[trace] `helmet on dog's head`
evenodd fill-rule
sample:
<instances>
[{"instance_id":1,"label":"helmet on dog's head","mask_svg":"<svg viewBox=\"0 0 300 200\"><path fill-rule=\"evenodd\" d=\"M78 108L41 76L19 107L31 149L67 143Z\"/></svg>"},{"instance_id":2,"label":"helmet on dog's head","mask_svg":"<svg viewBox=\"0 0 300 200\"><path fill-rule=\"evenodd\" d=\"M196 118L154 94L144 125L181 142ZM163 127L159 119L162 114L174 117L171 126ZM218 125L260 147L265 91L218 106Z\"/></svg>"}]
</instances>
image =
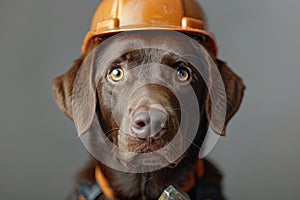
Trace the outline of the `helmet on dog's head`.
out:
<instances>
[{"instance_id":1,"label":"helmet on dog's head","mask_svg":"<svg viewBox=\"0 0 300 200\"><path fill-rule=\"evenodd\" d=\"M103 36L125 31L140 30L170 30L179 31L185 33L199 35L205 37L205 39L209 44L211 53L215 56L217 55L217 46L213 35L209 31L204 12L203 10L196 0L103 0L99 5L95 12L91 25L90 30L86 35L82 47L82 52L86 53L88 47L91 39L96 36Z\"/></svg>"}]
</instances>

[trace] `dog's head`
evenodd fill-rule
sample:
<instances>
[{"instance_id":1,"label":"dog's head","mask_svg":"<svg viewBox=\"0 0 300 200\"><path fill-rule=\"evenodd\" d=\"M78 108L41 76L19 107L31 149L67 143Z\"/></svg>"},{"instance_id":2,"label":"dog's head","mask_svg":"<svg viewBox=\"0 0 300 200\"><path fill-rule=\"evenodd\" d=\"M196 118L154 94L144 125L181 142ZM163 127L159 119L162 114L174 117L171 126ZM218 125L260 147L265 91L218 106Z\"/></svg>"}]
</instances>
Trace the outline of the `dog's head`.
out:
<instances>
[{"instance_id":1,"label":"dog's head","mask_svg":"<svg viewBox=\"0 0 300 200\"><path fill-rule=\"evenodd\" d=\"M87 54L81 56L67 73L55 79L54 84L55 98L59 106L69 118L75 121L79 135L87 131L95 115L99 121L102 129L108 139L120 149L114 156L124 165L154 165L177 164L187 155L184 154L175 159L169 154L179 154L185 150L185 143L192 144L199 149L207 130L208 122L212 119L211 98L209 87L214 84L213 76L210 74L212 65L201 62L208 75L207 79L203 78L203 74L199 73L198 67L181 54L186 54L183 43L176 36L168 35L163 32L153 37L144 32L139 32L111 41L107 40L103 42L104 38L94 38ZM217 59L213 60L204 49L205 41L192 40L192 43L204 50L200 52L202 57L216 65L222 77L226 94L224 101L226 105L226 112L224 124L224 128L219 128L217 122L211 123L211 127L224 136L227 123L238 109L242 99L244 86L240 78L228 68L225 63ZM196 137L189 137L191 121L197 121ZM161 155L152 154L152 158L139 157L145 153L156 152L163 149ZM214 109L216 119L221 118L221 111ZM98 46L107 41L102 49ZM73 96L75 91L77 95Z\"/></svg>"}]
</instances>

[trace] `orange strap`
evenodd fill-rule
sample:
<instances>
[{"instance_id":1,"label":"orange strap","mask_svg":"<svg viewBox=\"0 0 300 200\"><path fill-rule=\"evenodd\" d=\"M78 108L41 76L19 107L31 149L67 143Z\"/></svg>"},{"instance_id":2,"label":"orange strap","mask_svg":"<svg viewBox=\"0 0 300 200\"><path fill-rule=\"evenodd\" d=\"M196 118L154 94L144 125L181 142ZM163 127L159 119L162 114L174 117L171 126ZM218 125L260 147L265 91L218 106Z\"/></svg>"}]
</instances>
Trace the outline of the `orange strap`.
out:
<instances>
[{"instance_id":1,"label":"orange strap","mask_svg":"<svg viewBox=\"0 0 300 200\"><path fill-rule=\"evenodd\" d=\"M203 159L201 159L199 158L196 163L195 166L195 170L194 172L193 170L190 174L189 180L188 181L184 186L180 188L181 190L187 193L191 191L194 187L196 185L196 181L195 172L197 173L196 174L198 178L202 178L204 174L204 163Z\"/></svg>"},{"instance_id":2,"label":"orange strap","mask_svg":"<svg viewBox=\"0 0 300 200\"><path fill-rule=\"evenodd\" d=\"M204 160L199 158L196 163L195 166L195 171L191 172L188 182L181 188L182 191L187 192L191 191L194 186L195 186L196 182L195 172L196 172L197 177L199 178L203 177L204 173ZM95 172L95 177L98 184L102 190L105 196L107 196L109 199L114 200L113 190L111 188L104 175L103 175L99 166L97 166Z\"/></svg>"},{"instance_id":3,"label":"orange strap","mask_svg":"<svg viewBox=\"0 0 300 200\"><path fill-rule=\"evenodd\" d=\"M96 181L101 189L105 196L107 197L111 200L115 199L114 198L113 191L111 188L104 175L103 175L99 166L97 166L95 170L95 175Z\"/></svg>"}]
</instances>

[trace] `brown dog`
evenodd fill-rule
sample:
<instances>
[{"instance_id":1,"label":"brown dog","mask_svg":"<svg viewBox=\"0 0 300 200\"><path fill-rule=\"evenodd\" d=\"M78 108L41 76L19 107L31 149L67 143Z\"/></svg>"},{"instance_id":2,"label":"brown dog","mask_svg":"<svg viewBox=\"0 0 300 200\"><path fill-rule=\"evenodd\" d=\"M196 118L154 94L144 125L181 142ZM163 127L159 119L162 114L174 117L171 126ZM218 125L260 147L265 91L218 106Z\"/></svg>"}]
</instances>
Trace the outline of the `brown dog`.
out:
<instances>
[{"instance_id":1,"label":"brown dog","mask_svg":"<svg viewBox=\"0 0 300 200\"><path fill-rule=\"evenodd\" d=\"M119 152L114 155L120 163L134 167L142 162L146 165L163 165L167 163L172 163L158 170L142 173L128 173L119 171L107 166L101 162L93 161L81 174L78 181L89 180L95 180L95 168L98 166L101 173L110 189L99 198L128 199L157 199L164 189L170 185L174 186L188 192L191 198L198 196L196 192L207 186L212 186L214 191L212 197L208 195L202 198L223 199L220 183L221 176L211 164L206 161L199 166L203 172L193 187L189 187L191 180L191 174L194 175L195 167L198 162L198 153L207 131L211 115L210 102L207 88L201 76L192 64L185 60L181 60L177 55L167 51L147 48L146 49L130 50L113 60L108 66L104 66L106 76L99 80L96 87L96 103L95 112L103 130L109 140L117 146L127 151L138 153L133 155ZM174 161L168 160L168 157L160 157L155 160L144 160L138 156L144 153L153 152L162 148L173 140L179 128L182 116L180 104L176 95L168 88L155 83L142 85L144 81L149 79L167 79L177 84L180 95L186 96L190 95L186 85L191 85L196 95L200 110L202 110L197 134L184 154ZM78 58L73 67L65 74L56 78L53 86L57 103L67 116L72 120L74 119L72 107L72 96L74 83L78 72L82 66L84 60L92 50L107 38L102 37L93 39L87 53ZM215 60L224 82L226 91L227 107L225 126L238 109L243 96L244 86L241 79L227 67L226 63L219 60ZM166 73L159 68L141 67L143 65L152 65L158 63L174 69L174 74ZM165 150L171 152L180 150L184 134L178 141ZM200 38L189 35L208 50L207 44ZM154 39L153 43L160 43L168 38L162 36L159 41ZM81 118L88 118L89 113L82 111ZM131 93L124 103L124 94ZM136 38L128 38L129 43ZM135 88L135 84L144 86ZM114 102L113 105L106 103L109 101ZM225 134L225 128L219 134ZM115 116L120 120L116 123ZM120 91L115 94L115 90ZM96 52L100 54L104 52Z\"/></svg>"}]
</instances>

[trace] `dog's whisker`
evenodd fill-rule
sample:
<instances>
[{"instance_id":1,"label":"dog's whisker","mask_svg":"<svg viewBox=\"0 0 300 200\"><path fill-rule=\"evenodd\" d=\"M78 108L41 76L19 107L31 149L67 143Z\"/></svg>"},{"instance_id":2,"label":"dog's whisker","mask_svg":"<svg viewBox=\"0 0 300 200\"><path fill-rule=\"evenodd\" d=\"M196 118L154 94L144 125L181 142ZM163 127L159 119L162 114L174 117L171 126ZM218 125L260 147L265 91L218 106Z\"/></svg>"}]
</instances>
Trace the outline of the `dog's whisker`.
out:
<instances>
[{"instance_id":1,"label":"dog's whisker","mask_svg":"<svg viewBox=\"0 0 300 200\"><path fill-rule=\"evenodd\" d=\"M111 134L106 134L104 138L106 142L107 141L111 139L110 138L113 134L113 132L109 133Z\"/></svg>"},{"instance_id":2,"label":"dog's whisker","mask_svg":"<svg viewBox=\"0 0 300 200\"><path fill-rule=\"evenodd\" d=\"M106 134L111 134L111 132L118 131L120 129L118 128L114 128L110 130L105 133Z\"/></svg>"},{"instance_id":3,"label":"dog's whisker","mask_svg":"<svg viewBox=\"0 0 300 200\"><path fill-rule=\"evenodd\" d=\"M195 165L191 162L191 159L193 159L192 156L192 154L186 154L183 158L183 160L184 162L192 167ZM192 141L193 140L187 137L186 140L188 140L191 144L192 145L199 149L200 151L201 147Z\"/></svg>"},{"instance_id":4,"label":"dog's whisker","mask_svg":"<svg viewBox=\"0 0 300 200\"><path fill-rule=\"evenodd\" d=\"M182 108L172 108L173 111L183 111Z\"/></svg>"},{"instance_id":5,"label":"dog's whisker","mask_svg":"<svg viewBox=\"0 0 300 200\"><path fill-rule=\"evenodd\" d=\"M119 128L116 128L112 129L108 131L105 133L104 132L105 137L106 135L105 140L109 140L109 138L116 132L114 131L119 131Z\"/></svg>"},{"instance_id":6,"label":"dog's whisker","mask_svg":"<svg viewBox=\"0 0 300 200\"><path fill-rule=\"evenodd\" d=\"M187 137L186 136L186 141L187 139L189 143L190 141L191 145L193 145L199 149L200 151L201 147L200 146L193 142L193 140Z\"/></svg>"}]
</instances>

